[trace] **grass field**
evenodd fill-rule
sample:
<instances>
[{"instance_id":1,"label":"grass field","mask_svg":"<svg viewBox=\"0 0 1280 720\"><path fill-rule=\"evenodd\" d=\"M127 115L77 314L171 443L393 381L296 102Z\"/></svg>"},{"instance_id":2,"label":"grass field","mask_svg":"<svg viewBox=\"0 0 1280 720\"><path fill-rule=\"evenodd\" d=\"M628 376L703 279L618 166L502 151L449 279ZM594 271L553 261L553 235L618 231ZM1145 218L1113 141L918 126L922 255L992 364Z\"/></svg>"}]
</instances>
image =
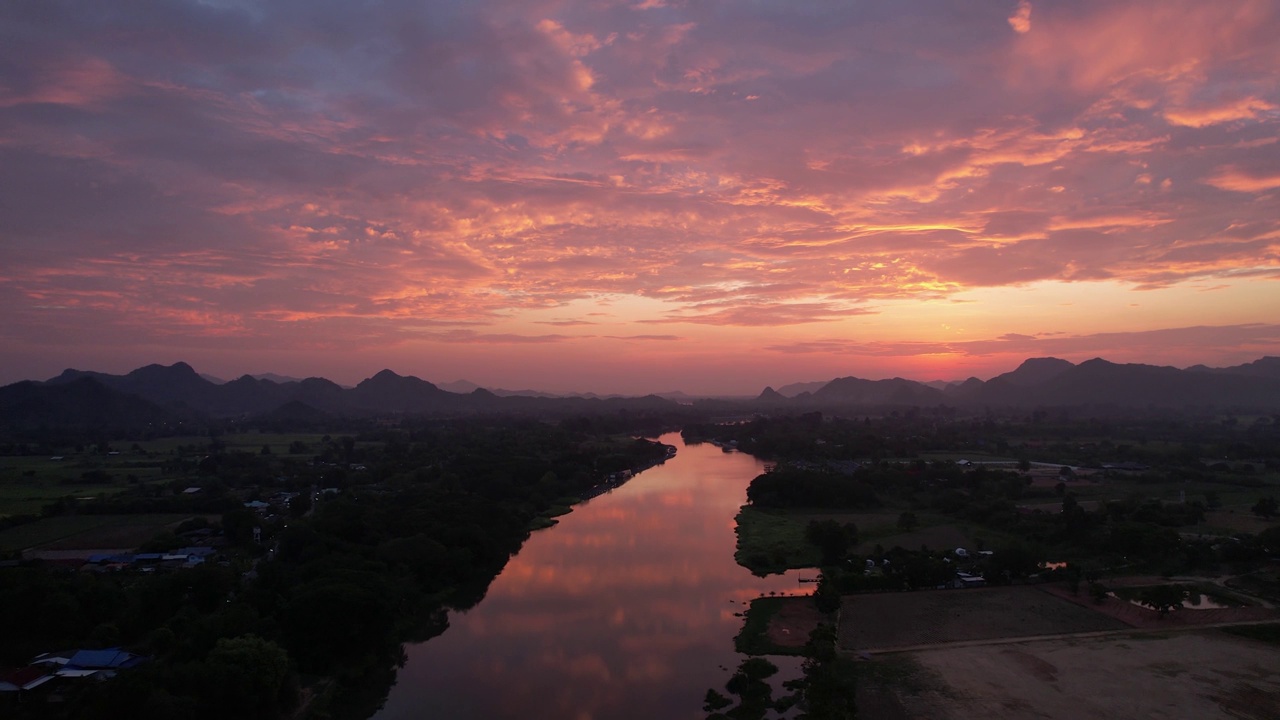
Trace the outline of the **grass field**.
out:
<instances>
[{"instance_id":1,"label":"grass field","mask_svg":"<svg viewBox=\"0 0 1280 720\"><path fill-rule=\"evenodd\" d=\"M897 546L907 550L918 550L922 547L928 547L932 551L943 551L960 547L975 549L975 537L982 534L971 532L967 527L952 523L943 523L902 532L895 528L893 534L867 536L853 549L854 553L862 555L873 554L876 544L887 550ZM986 535L989 544L990 533Z\"/></svg>"},{"instance_id":2,"label":"grass field","mask_svg":"<svg viewBox=\"0 0 1280 720\"><path fill-rule=\"evenodd\" d=\"M768 512L744 505L736 517L737 547L734 560L759 576L782 572L788 569L816 567L822 558L817 548L806 540L805 533L808 521L803 515Z\"/></svg>"},{"instance_id":3,"label":"grass field","mask_svg":"<svg viewBox=\"0 0 1280 720\"><path fill-rule=\"evenodd\" d=\"M0 457L0 517L27 514L39 514L44 506L62 497L93 497L120 492L138 483L153 482L162 478L159 462L143 457L122 454L118 456L88 455L70 455L61 460L53 460L48 457L18 456ZM86 473L101 474L100 481L88 481Z\"/></svg>"},{"instance_id":4,"label":"grass field","mask_svg":"<svg viewBox=\"0 0 1280 720\"><path fill-rule=\"evenodd\" d=\"M151 515L71 515L46 518L0 531L0 550L5 552L34 548L57 550L93 548L119 548L134 547L147 541L163 530L174 526L193 516L189 514L155 514Z\"/></svg>"},{"instance_id":5,"label":"grass field","mask_svg":"<svg viewBox=\"0 0 1280 720\"><path fill-rule=\"evenodd\" d=\"M260 452L264 445L268 446L274 454L288 454L288 448L295 441L300 441L313 451L317 451L325 434L299 433L274 434L270 433L238 433L218 436L217 440L229 451L246 452ZM206 447L210 441L209 436L180 436L140 442L137 444L144 450L152 453L169 454L181 447Z\"/></svg>"},{"instance_id":6,"label":"grass field","mask_svg":"<svg viewBox=\"0 0 1280 720\"><path fill-rule=\"evenodd\" d=\"M38 515L44 506L64 497L82 498L117 493L140 484L177 479L162 472L163 464L183 454L189 463L207 453L210 440L208 436L184 436L134 442L124 441L114 443L108 448L116 454L107 454L102 447L62 448L57 456L4 456L0 457L0 517L19 515ZM217 439L227 453L250 453L258 456L265 446L273 457L305 459L324 450L323 434L302 434L241 433L221 436ZM290 448L297 441L306 449L303 454L290 454ZM373 446L381 443L356 443L357 448Z\"/></svg>"}]
</instances>

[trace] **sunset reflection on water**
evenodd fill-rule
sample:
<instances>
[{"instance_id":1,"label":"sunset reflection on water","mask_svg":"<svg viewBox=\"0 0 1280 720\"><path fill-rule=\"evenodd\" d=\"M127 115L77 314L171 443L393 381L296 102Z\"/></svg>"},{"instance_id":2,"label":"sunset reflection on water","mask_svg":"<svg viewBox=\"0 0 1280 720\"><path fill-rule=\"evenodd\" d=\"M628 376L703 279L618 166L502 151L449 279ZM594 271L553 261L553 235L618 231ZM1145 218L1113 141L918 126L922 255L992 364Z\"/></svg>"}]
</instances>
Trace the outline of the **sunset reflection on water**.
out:
<instances>
[{"instance_id":1,"label":"sunset reflection on water","mask_svg":"<svg viewBox=\"0 0 1280 720\"><path fill-rule=\"evenodd\" d=\"M626 719L703 718L702 697L709 687L721 688L742 657L733 652L732 637L740 630L745 602L764 593L806 593L796 573L758 579L734 562L734 516L745 500L746 485L764 469L762 462L741 453L725 453L713 445L684 446L678 433L660 439L679 448L676 458L641 474L622 487L578 506L555 527L534 533L491 586L484 600L470 612L450 614L450 628L440 637L407 649L408 660L377 719L440 718ZM784 676L794 673L798 662L781 660Z\"/></svg>"}]
</instances>

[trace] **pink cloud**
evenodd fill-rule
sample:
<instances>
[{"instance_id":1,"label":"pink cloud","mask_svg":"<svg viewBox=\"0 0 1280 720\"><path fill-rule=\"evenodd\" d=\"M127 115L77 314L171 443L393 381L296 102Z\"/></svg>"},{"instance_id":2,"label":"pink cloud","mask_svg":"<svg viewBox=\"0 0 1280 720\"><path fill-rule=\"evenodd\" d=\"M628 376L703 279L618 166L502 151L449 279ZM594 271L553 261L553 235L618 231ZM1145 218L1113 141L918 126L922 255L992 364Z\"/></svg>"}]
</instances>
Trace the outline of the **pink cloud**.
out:
<instances>
[{"instance_id":1,"label":"pink cloud","mask_svg":"<svg viewBox=\"0 0 1280 720\"><path fill-rule=\"evenodd\" d=\"M822 8L727 2L618 4L532 2L391 4L373 9L288 1L248 11L214 4L163 4L145 14L121 5L86 13L76 3L48 0L37 14L0 7L0 236L5 244L3 338L26 358L77 336L209 349L218 340L248 351L284 337L299 347L371 348L415 343L556 345L569 336L479 331L500 322L570 328L598 322L567 307L630 307L609 318L611 336L572 339L575 349L671 323L718 327L746 346L765 329L791 327L821 347L823 327L870 313L896 313L882 302L945 298L974 287L1105 281L1131 288L1198 293L1198 284L1275 283L1280 223L1271 209L1277 188L1280 14L1272 3L1147 2L850 4ZM1219 321L1240 326L1255 318L1244 304ZM678 348L702 348L693 333Z\"/></svg>"}]
</instances>

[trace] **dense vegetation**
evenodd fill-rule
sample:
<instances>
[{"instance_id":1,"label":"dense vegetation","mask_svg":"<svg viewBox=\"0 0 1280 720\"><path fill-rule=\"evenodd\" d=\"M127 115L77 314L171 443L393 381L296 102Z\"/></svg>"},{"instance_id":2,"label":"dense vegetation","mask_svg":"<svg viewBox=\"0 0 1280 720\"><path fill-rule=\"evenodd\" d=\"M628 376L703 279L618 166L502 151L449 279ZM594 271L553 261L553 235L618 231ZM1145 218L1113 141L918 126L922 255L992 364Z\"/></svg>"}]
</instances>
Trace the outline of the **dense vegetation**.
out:
<instances>
[{"instance_id":1,"label":"dense vegetation","mask_svg":"<svg viewBox=\"0 0 1280 720\"><path fill-rule=\"evenodd\" d=\"M947 420L945 409L861 419L824 418L816 413L793 417L760 418L740 424L689 426L686 438L712 440L774 459L777 465L754 480L748 490L749 506L739 515L740 561L759 573L812 565L815 555L841 591L932 587L952 581L958 569L1005 584L1037 574L1044 560L1070 561L1073 573L1098 574L1108 567L1167 574L1247 569L1280 548L1274 529L1249 534L1210 524L1230 521L1223 511L1270 519L1280 478L1280 423L1265 415L1244 424L1237 418L1074 420L1039 413L1018 417ZM962 526L978 542L973 555L955 558L950 547L901 546L895 539L910 537L923 517L929 525ZM897 519L896 528L875 528L875 547L852 552L859 542L859 527L839 517L868 512Z\"/></svg>"},{"instance_id":2,"label":"dense vegetation","mask_svg":"<svg viewBox=\"0 0 1280 720\"><path fill-rule=\"evenodd\" d=\"M219 562L173 572L77 572L35 561L0 569L0 606L5 622L0 662L20 666L42 650L119 645L153 659L109 683L85 684L65 704L16 706L18 717L275 717L304 708L317 717L365 717L384 700L405 642L427 639L447 627L447 610L473 606L528 534L615 478L663 459L664 447L625 434L658 431L673 420L659 414L619 413L561 419L347 420L291 434L286 419L255 430L241 421L206 423L184 438L38 432L0 442L0 454L23 483L52 482L60 497L31 513L11 513L2 523L19 529L38 520L179 513L192 519L143 543L157 553L185 545L187 531L211 530L227 541ZM899 410L879 417L759 417L736 424L687 424L688 441L713 440L776 462L752 484L738 523L760 529L762 545L738 556L752 570L824 566L816 601L830 611L848 591L935 587L964 569L994 582L1015 582L1040 573L1044 559L1067 561L1075 582L1099 586L1109 568L1160 574L1246 570L1280 549L1279 529L1239 533L1229 512L1270 519L1280 489L1280 422L1269 416L1116 417L1103 421L1047 411L962 418L950 407ZM805 686L788 696L814 717L846 717L839 659L815 644ZM741 718L780 701L760 694L769 669L757 662L734 676L732 709L708 695L708 711ZM904 540L919 530L958 525L975 541L969 558ZM272 501L272 511L251 511L245 502ZM50 464L48 456L66 453L76 464ZM829 689L833 716L819 713Z\"/></svg>"},{"instance_id":3,"label":"dense vegetation","mask_svg":"<svg viewBox=\"0 0 1280 720\"><path fill-rule=\"evenodd\" d=\"M411 424L333 440L280 456L268 446L256 452L228 452L215 437L188 456L185 448L163 460L178 477L163 484L145 484L93 501L60 503L45 514L224 510L211 525L226 537L225 562L170 572L77 572L33 562L0 569L0 616L6 618L2 663L20 666L38 652L65 648L123 646L153 659L109 683L81 685L70 703L29 703L14 709L35 716L173 718L276 717L304 702L312 713L365 718L384 700L405 642L424 640L447 627L447 609L472 607L533 527L595 489L613 472L646 467L666 458L665 447L655 442L593 433L591 421L553 425L526 420L468 420ZM243 507L244 500L294 489L287 514L262 517ZM185 540L170 532L151 541L156 550L177 547ZM193 497L173 489L195 483L203 489ZM261 543L254 540L253 527L263 528ZM211 524L197 516L191 527Z\"/></svg>"}]
</instances>

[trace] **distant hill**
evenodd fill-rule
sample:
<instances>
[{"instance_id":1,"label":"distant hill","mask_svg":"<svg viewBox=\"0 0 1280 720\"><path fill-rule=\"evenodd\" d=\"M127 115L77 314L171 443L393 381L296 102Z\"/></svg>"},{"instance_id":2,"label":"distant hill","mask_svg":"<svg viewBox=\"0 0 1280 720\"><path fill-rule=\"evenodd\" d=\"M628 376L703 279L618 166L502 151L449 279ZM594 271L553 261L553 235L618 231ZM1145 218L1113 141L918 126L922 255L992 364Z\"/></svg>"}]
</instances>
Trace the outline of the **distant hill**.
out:
<instances>
[{"instance_id":1,"label":"distant hill","mask_svg":"<svg viewBox=\"0 0 1280 720\"><path fill-rule=\"evenodd\" d=\"M268 380L275 383L280 384L296 382L301 382L302 378L281 375L274 373L263 373L261 374L254 374L250 375L255 379L260 380Z\"/></svg>"},{"instance_id":2,"label":"distant hill","mask_svg":"<svg viewBox=\"0 0 1280 720\"><path fill-rule=\"evenodd\" d=\"M784 385L777 388L776 393L785 397L795 397L803 393L813 393L826 385L831 381L817 381L815 382L801 382Z\"/></svg>"},{"instance_id":3,"label":"distant hill","mask_svg":"<svg viewBox=\"0 0 1280 720\"><path fill-rule=\"evenodd\" d=\"M564 395L532 390L511 390L500 388L484 388L468 380L458 380L450 382L437 384L440 389L457 394L469 394L478 389L483 389L499 397L528 397L543 398L576 397L576 395Z\"/></svg>"},{"instance_id":4,"label":"distant hill","mask_svg":"<svg viewBox=\"0 0 1280 720\"><path fill-rule=\"evenodd\" d=\"M476 386L466 393L450 392L420 378L384 370L348 389L324 378L288 379L284 382L247 375L219 384L199 375L189 364L180 362L169 366L149 365L123 375L69 369L43 383L29 381L1 388L0 426L113 426L110 419L116 415L125 423L165 422L181 417L257 417L269 422L318 423L332 416L368 416L392 413L445 416L485 413L511 413L558 416L636 410L658 410L677 407L676 403L653 395L637 398L557 397L542 393L500 394Z\"/></svg>"},{"instance_id":5,"label":"distant hill","mask_svg":"<svg viewBox=\"0 0 1280 720\"><path fill-rule=\"evenodd\" d=\"M1052 380L1075 367L1071 362L1057 358L1047 357L1027 359L1014 371L1000 375L992 379L1001 381L1017 387L1033 387Z\"/></svg>"},{"instance_id":6,"label":"distant hill","mask_svg":"<svg viewBox=\"0 0 1280 720\"><path fill-rule=\"evenodd\" d=\"M461 394L469 393L482 387L470 381L460 379L452 382L438 384L439 388L446 391Z\"/></svg>"},{"instance_id":7,"label":"distant hill","mask_svg":"<svg viewBox=\"0 0 1280 720\"><path fill-rule=\"evenodd\" d=\"M94 377L84 376L53 385L26 381L0 387L0 429L18 433L43 428L54 428L93 431L109 428L129 430L156 429L181 422L182 417L140 397L115 391Z\"/></svg>"},{"instance_id":8,"label":"distant hill","mask_svg":"<svg viewBox=\"0 0 1280 720\"><path fill-rule=\"evenodd\" d=\"M368 411L395 412L422 412L443 408L462 395L442 390L430 382L411 376L401 376L388 369L384 369L370 378L358 383L345 399L351 406Z\"/></svg>"},{"instance_id":9,"label":"distant hill","mask_svg":"<svg viewBox=\"0 0 1280 720\"><path fill-rule=\"evenodd\" d=\"M836 378L825 383L795 383L778 389L766 388L754 402L768 408L814 408L931 406L944 405L963 407L1012 408L1043 406L1182 409L1192 407L1248 408L1272 411L1280 407L1280 357L1265 357L1251 363L1225 368L1192 367L1185 369L1138 364L1117 364L1098 358L1077 365L1061 358L1028 358L1015 369L984 381L974 377L961 382L921 382L899 378L872 381L855 377Z\"/></svg>"},{"instance_id":10,"label":"distant hill","mask_svg":"<svg viewBox=\"0 0 1280 720\"><path fill-rule=\"evenodd\" d=\"M756 399L756 402L764 404L775 404L784 403L788 400L787 396L775 390L771 387L766 387Z\"/></svg>"},{"instance_id":11,"label":"distant hill","mask_svg":"<svg viewBox=\"0 0 1280 720\"><path fill-rule=\"evenodd\" d=\"M1227 373L1206 373L1167 367L1136 364L1115 364L1099 358L1081 363L1043 383L1029 388L1028 398L1045 405L1110 404L1133 407L1152 406L1173 408L1219 406L1280 407L1280 379Z\"/></svg>"},{"instance_id":12,"label":"distant hill","mask_svg":"<svg viewBox=\"0 0 1280 720\"><path fill-rule=\"evenodd\" d=\"M835 379L812 394L809 402L824 403L841 403L859 405L935 405L945 403L947 398L942 392L918 382L899 378L875 381L849 377Z\"/></svg>"},{"instance_id":13,"label":"distant hill","mask_svg":"<svg viewBox=\"0 0 1280 720\"><path fill-rule=\"evenodd\" d=\"M1268 378L1280 380L1280 357L1272 356L1267 356L1255 361L1241 365L1223 368L1210 368L1203 365L1192 366L1187 370L1195 372L1205 372L1223 375L1239 375Z\"/></svg>"},{"instance_id":14,"label":"distant hill","mask_svg":"<svg viewBox=\"0 0 1280 720\"><path fill-rule=\"evenodd\" d=\"M704 399L677 391L644 397L552 396L546 393L491 391L460 380L442 387L422 379L384 370L348 389L324 378L290 379L246 375L220 384L200 375L189 364L148 365L123 375L69 369L43 383L27 381L0 388L0 428L154 428L203 417L256 417L283 423L319 423L336 416L373 416L387 414L450 416L484 413L564 417L569 415L634 411L672 412L678 409L722 415L732 413L948 406L964 408L1082 407L1091 408L1233 408L1273 412L1280 408L1280 358L1265 357L1253 362L1226 368L1193 367L1185 369L1138 364L1117 364L1098 358L1077 365L1058 358L1031 358L1015 369L985 381L975 378L956 383L923 383L906 379L868 380L850 376L819 383L799 383L785 386L794 396L767 387L756 399Z\"/></svg>"}]
</instances>

